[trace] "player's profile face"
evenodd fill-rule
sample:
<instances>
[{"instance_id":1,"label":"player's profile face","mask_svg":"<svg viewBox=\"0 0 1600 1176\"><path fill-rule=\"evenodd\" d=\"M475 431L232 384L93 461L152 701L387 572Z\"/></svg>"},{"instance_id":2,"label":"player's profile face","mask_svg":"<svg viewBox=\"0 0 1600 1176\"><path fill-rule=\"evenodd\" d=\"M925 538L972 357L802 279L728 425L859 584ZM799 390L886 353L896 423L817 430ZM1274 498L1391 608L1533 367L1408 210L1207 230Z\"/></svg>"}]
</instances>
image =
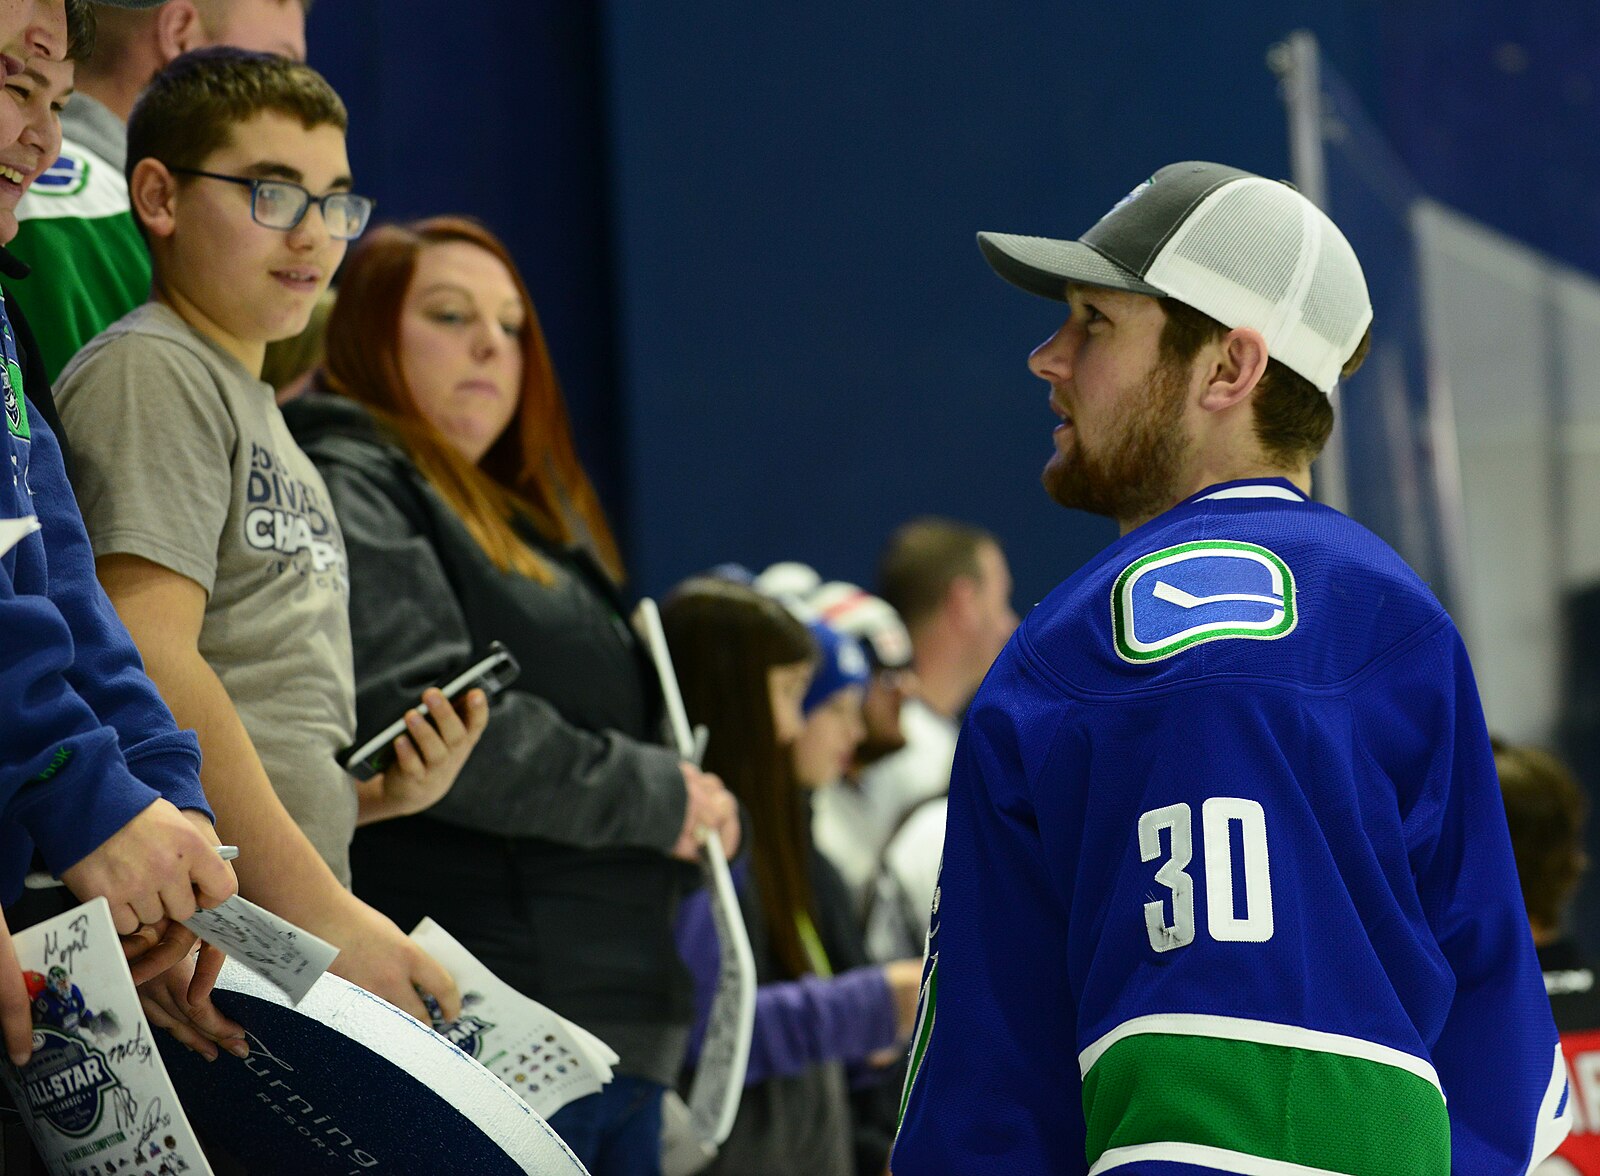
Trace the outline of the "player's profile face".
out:
<instances>
[{"instance_id":1,"label":"player's profile face","mask_svg":"<svg viewBox=\"0 0 1600 1176\"><path fill-rule=\"evenodd\" d=\"M1060 421L1053 433L1054 450L1041 477L1046 490L1058 504L1112 517L1127 529L1174 504L1189 443L1185 424L1190 372L1171 370L1159 359L1159 339L1166 315L1154 298L1114 291L1072 286L1069 290L1071 313L1066 323L1030 355L1029 369L1050 386L1049 405Z\"/></svg>"}]
</instances>

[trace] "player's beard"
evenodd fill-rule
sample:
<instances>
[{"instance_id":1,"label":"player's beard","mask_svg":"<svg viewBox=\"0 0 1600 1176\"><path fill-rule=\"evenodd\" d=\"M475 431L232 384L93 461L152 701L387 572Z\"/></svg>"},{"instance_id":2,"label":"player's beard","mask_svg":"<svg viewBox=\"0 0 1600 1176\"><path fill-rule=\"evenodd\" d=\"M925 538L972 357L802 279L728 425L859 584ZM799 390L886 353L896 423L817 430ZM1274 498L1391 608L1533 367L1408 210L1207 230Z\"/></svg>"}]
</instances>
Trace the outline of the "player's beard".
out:
<instances>
[{"instance_id":1,"label":"player's beard","mask_svg":"<svg viewBox=\"0 0 1600 1176\"><path fill-rule=\"evenodd\" d=\"M1119 433L1090 452L1085 448L1081 434L1074 428L1068 453L1055 452L1040 477L1045 489L1059 505L1098 514L1126 523L1147 520L1171 506L1178 500L1181 461L1188 444L1182 422L1189 375L1188 364L1173 365L1157 360L1146 380L1143 394L1122 409Z\"/></svg>"}]
</instances>

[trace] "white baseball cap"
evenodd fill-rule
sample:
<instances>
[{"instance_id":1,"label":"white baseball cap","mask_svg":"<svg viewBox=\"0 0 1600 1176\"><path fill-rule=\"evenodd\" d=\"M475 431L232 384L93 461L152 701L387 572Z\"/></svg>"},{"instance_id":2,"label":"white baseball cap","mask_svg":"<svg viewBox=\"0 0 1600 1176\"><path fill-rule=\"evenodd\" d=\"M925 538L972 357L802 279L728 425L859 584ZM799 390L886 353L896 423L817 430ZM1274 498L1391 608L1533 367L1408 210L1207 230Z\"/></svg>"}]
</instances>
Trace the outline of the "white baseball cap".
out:
<instances>
[{"instance_id":1,"label":"white baseball cap","mask_svg":"<svg viewBox=\"0 0 1600 1176\"><path fill-rule=\"evenodd\" d=\"M754 589L783 602L795 616L808 623L819 621L860 642L877 669L896 670L911 665L912 649L909 634L897 611L887 602L852 583L839 581L823 582L815 569L805 563L788 561L772 564L751 582Z\"/></svg>"},{"instance_id":2,"label":"white baseball cap","mask_svg":"<svg viewBox=\"0 0 1600 1176\"><path fill-rule=\"evenodd\" d=\"M1263 334L1269 354L1325 392L1330 392L1373 319L1364 275L1350 243L1328 217L1291 185L1220 164L1190 161L1168 165L1129 193L1079 239L1070 241L980 231L979 247L995 271L1022 290L1064 302L1067 283L1173 298L1230 327L1250 326Z\"/></svg>"}]
</instances>

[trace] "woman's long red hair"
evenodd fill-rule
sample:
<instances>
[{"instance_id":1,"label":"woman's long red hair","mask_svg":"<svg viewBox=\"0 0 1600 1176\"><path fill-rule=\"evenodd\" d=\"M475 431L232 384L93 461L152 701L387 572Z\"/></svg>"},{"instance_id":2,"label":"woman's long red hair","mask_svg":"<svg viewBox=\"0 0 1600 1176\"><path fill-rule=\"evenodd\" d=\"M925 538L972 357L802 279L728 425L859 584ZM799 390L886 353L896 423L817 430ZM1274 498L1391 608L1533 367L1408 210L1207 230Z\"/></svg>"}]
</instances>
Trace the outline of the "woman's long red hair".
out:
<instances>
[{"instance_id":1,"label":"woman's long red hair","mask_svg":"<svg viewBox=\"0 0 1600 1176\"><path fill-rule=\"evenodd\" d=\"M567 409L532 300L506 246L482 224L466 217L445 216L374 229L348 257L328 325L324 376L328 388L366 405L397 436L425 477L460 515L472 536L499 568L550 581L548 565L519 538L512 521L522 515L554 542L586 545L617 582L623 579L621 556L595 491L575 452ZM475 245L497 258L510 274L526 311L520 339L523 361L522 387L517 409L504 432L476 466L456 451L421 414L402 374L399 353L400 318L421 250L453 241Z\"/></svg>"}]
</instances>

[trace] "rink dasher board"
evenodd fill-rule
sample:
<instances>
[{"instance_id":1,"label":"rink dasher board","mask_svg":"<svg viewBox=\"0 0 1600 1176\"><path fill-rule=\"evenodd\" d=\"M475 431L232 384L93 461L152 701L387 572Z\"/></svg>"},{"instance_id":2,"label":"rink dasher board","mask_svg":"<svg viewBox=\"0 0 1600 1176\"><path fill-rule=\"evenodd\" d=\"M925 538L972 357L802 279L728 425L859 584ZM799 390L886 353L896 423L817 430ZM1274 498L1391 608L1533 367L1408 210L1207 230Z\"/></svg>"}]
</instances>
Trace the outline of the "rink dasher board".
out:
<instances>
[{"instance_id":1,"label":"rink dasher board","mask_svg":"<svg viewBox=\"0 0 1600 1176\"><path fill-rule=\"evenodd\" d=\"M224 1053L209 1063L162 1032L158 1037L162 1056L189 1117L207 1143L221 1148L252 1171L338 1176L373 1171L396 1176L467 1172L480 1176L565 1176L587 1172L542 1117L487 1069L410 1015L331 973L321 977L297 1007L290 1007L282 992L230 960L224 967L213 996L216 1006L246 1029L252 1053L246 1061Z\"/></svg>"}]
</instances>

